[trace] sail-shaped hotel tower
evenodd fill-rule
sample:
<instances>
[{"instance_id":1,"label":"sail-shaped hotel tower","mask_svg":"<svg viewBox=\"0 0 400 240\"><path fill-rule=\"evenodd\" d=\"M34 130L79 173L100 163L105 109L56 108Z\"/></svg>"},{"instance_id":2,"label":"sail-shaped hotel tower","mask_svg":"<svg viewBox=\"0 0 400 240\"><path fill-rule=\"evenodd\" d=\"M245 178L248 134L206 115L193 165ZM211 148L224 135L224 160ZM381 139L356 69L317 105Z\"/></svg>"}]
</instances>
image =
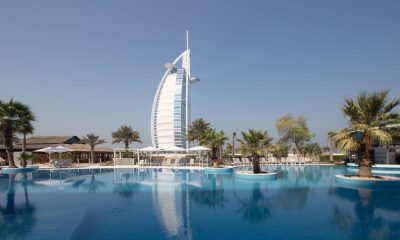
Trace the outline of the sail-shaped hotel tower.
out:
<instances>
[{"instance_id":1,"label":"sail-shaped hotel tower","mask_svg":"<svg viewBox=\"0 0 400 240\"><path fill-rule=\"evenodd\" d=\"M151 126L152 144L154 148L167 149L174 146L185 148L189 147L186 138L188 127L190 120L190 86L191 84L199 81L199 78L191 78L190 59L190 50L188 44L188 32L186 38L186 50L181 54L171 63L165 64L166 70L159 84L154 98L151 116Z\"/></svg>"}]
</instances>

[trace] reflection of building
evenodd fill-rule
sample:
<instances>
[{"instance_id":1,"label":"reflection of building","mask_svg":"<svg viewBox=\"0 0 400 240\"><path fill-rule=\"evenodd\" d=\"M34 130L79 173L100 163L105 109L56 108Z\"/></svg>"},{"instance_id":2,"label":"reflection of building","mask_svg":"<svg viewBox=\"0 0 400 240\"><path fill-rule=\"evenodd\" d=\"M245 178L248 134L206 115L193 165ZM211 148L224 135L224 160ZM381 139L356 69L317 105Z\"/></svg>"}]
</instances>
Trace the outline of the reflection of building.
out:
<instances>
[{"instance_id":1,"label":"reflection of building","mask_svg":"<svg viewBox=\"0 0 400 240\"><path fill-rule=\"evenodd\" d=\"M170 238L178 238L191 239L191 231L190 208L189 193L187 188L190 182L186 181L186 174L180 171L176 172L168 169L164 169L160 171L157 169L114 169L114 183L137 183L151 188L152 196L153 208L161 227ZM130 177L123 179L128 173Z\"/></svg>"},{"instance_id":2,"label":"reflection of building","mask_svg":"<svg viewBox=\"0 0 400 240\"><path fill-rule=\"evenodd\" d=\"M187 49L172 62L165 65L167 69L164 74L160 82L154 98L151 117L151 134L153 147L160 148L166 148L172 146L176 146L186 148L188 144L187 143L186 138L189 121L190 111L190 84L200 81L196 78L191 78L190 67L190 50L187 45ZM180 67L176 66L179 62L182 63Z\"/></svg>"},{"instance_id":3,"label":"reflection of building","mask_svg":"<svg viewBox=\"0 0 400 240\"><path fill-rule=\"evenodd\" d=\"M72 150L70 153L70 158L75 161L84 162L88 162L90 155L90 146L86 144L80 144L80 139L76 136L34 136L26 139L26 152L32 152L39 149L50 147L62 146ZM100 147L96 146L95 151L95 162L108 161L112 160L113 156L113 149L109 148ZM48 162L48 153L35 153L33 157L34 163L44 163ZM17 160L19 156L22 151L22 145L18 143L14 145L14 160ZM5 153L5 146L0 144L0 153L3 153L0 157L7 157Z\"/></svg>"}]
</instances>

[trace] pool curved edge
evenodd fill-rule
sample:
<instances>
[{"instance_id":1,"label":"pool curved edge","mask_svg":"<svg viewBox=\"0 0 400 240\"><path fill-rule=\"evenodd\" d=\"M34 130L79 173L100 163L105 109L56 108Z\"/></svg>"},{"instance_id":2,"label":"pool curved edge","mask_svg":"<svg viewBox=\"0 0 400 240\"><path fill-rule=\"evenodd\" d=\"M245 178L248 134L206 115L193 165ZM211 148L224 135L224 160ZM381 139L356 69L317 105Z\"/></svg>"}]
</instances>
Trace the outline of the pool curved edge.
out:
<instances>
[{"instance_id":1,"label":"pool curved edge","mask_svg":"<svg viewBox=\"0 0 400 240\"><path fill-rule=\"evenodd\" d=\"M232 173L233 171L233 167L224 167L220 168L214 167L216 168L212 167L205 167L204 169L207 174L223 174Z\"/></svg>"},{"instance_id":2,"label":"pool curved edge","mask_svg":"<svg viewBox=\"0 0 400 240\"><path fill-rule=\"evenodd\" d=\"M380 176L386 178L384 179L371 179L359 178L355 178L353 177L358 175L351 175L337 174L339 175L335 175L335 180L336 184L343 187L356 188L360 188L385 189L383 190L392 189L398 189L400 186L400 178L396 177L388 176Z\"/></svg>"},{"instance_id":3,"label":"pool curved edge","mask_svg":"<svg viewBox=\"0 0 400 240\"><path fill-rule=\"evenodd\" d=\"M276 180L277 178L277 173L275 172L271 172L255 174L249 171L236 171L235 173L235 177L241 180L259 181L270 180Z\"/></svg>"},{"instance_id":4,"label":"pool curved edge","mask_svg":"<svg viewBox=\"0 0 400 240\"><path fill-rule=\"evenodd\" d=\"M28 166L25 168L16 168L2 167L1 169L1 173L4 174L11 174L24 173L36 171L38 170L38 166Z\"/></svg>"}]
</instances>

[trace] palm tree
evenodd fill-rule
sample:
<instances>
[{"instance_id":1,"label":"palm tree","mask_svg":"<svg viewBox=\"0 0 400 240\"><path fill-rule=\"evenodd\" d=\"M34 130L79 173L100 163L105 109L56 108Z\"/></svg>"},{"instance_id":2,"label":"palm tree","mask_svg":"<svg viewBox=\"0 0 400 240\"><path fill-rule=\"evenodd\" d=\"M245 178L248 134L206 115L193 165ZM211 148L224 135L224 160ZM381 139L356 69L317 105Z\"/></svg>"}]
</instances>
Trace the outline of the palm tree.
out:
<instances>
[{"instance_id":1,"label":"palm tree","mask_svg":"<svg viewBox=\"0 0 400 240\"><path fill-rule=\"evenodd\" d=\"M354 100L350 98L345 98L342 108L343 113L349 118L349 123L348 127L335 134L332 140L336 141L339 147L346 151L357 151L359 155L359 176L371 177L371 168L374 162L373 155L372 157L374 144L389 144L393 141L391 135L384 130L385 125L398 120L400 116L399 113L392 112L399 105L400 99L395 99L389 102L388 102L387 98L389 91L386 90L369 93L365 92L362 93Z\"/></svg>"},{"instance_id":2,"label":"palm tree","mask_svg":"<svg viewBox=\"0 0 400 240\"><path fill-rule=\"evenodd\" d=\"M196 118L189 127L188 130L187 139L189 142L200 141L201 138L210 130L211 130L211 124L207 122L202 118Z\"/></svg>"},{"instance_id":3,"label":"palm tree","mask_svg":"<svg viewBox=\"0 0 400 240\"><path fill-rule=\"evenodd\" d=\"M224 144L228 139L225 135L223 131L218 132L214 130L209 130L200 140L200 145L205 146L206 146L212 149L212 154L211 159L215 161L216 165L218 166L222 164L222 148Z\"/></svg>"},{"instance_id":4,"label":"palm tree","mask_svg":"<svg viewBox=\"0 0 400 240\"><path fill-rule=\"evenodd\" d=\"M22 114L23 118L21 119L23 120L20 126L19 127L18 132L22 134L23 135L22 144L22 153L20 157L22 164L23 167L25 168L27 164L27 160L31 158L31 155L26 154L26 136L33 133L34 129L32 122L36 120L35 116L33 114L29 109L25 109Z\"/></svg>"},{"instance_id":5,"label":"palm tree","mask_svg":"<svg viewBox=\"0 0 400 240\"><path fill-rule=\"evenodd\" d=\"M9 167L16 167L14 160L13 151L13 144L14 134L18 132L28 132L33 129L31 122L35 120L35 118L29 107L21 102L15 101L12 98L8 103L4 103L0 101L0 129L3 135L6 148L7 156L9 163Z\"/></svg>"},{"instance_id":6,"label":"palm tree","mask_svg":"<svg viewBox=\"0 0 400 240\"><path fill-rule=\"evenodd\" d=\"M138 131L134 131L131 126L123 125L125 126L121 126L117 131L113 132L112 131L113 144L118 143L124 143L125 147L125 150L127 150L132 142L135 142L142 143L141 139L140 138L140 134Z\"/></svg>"},{"instance_id":7,"label":"palm tree","mask_svg":"<svg viewBox=\"0 0 400 240\"><path fill-rule=\"evenodd\" d=\"M237 136L236 132L233 132L232 137L232 159L234 157L235 151L235 146L236 134Z\"/></svg>"},{"instance_id":8,"label":"palm tree","mask_svg":"<svg viewBox=\"0 0 400 240\"><path fill-rule=\"evenodd\" d=\"M101 144L105 143L107 142L103 139L99 139L101 138L99 136L94 134L95 133L90 133L88 134L82 138L81 143L90 145L91 151L91 163L94 163L94 156L95 158L94 152L95 146Z\"/></svg>"},{"instance_id":9,"label":"palm tree","mask_svg":"<svg viewBox=\"0 0 400 240\"><path fill-rule=\"evenodd\" d=\"M329 144L330 158L330 162L333 163L334 161L333 155L335 146L335 142L333 138L335 136L336 132L332 131L330 131L326 134L328 135Z\"/></svg>"},{"instance_id":10,"label":"palm tree","mask_svg":"<svg viewBox=\"0 0 400 240\"><path fill-rule=\"evenodd\" d=\"M242 139L237 140L241 143L241 150L243 155L246 155L250 157L251 161L253 164L253 173L258 174L256 173L261 173L260 164L260 156L264 154L265 150L271 143L273 139L269 136L267 131L261 131L250 129L249 128L248 132L242 132Z\"/></svg>"}]
</instances>

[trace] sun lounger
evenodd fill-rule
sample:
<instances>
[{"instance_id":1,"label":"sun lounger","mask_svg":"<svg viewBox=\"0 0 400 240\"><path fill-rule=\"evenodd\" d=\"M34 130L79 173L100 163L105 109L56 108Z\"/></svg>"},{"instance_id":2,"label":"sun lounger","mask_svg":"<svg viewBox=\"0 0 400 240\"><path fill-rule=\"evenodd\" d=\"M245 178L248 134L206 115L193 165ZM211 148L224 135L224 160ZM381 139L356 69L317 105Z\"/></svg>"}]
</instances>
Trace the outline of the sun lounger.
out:
<instances>
[{"instance_id":1,"label":"sun lounger","mask_svg":"<svg viewBox=\"0 0 400 240\"><path fill-rule=\"evenodd\" d=\"M69 167L71 166L73 161L71 160L60 159L58 160L49 161L52 163L50 163L53 167L58 168Z\"/></svg>"}]
</instances>

